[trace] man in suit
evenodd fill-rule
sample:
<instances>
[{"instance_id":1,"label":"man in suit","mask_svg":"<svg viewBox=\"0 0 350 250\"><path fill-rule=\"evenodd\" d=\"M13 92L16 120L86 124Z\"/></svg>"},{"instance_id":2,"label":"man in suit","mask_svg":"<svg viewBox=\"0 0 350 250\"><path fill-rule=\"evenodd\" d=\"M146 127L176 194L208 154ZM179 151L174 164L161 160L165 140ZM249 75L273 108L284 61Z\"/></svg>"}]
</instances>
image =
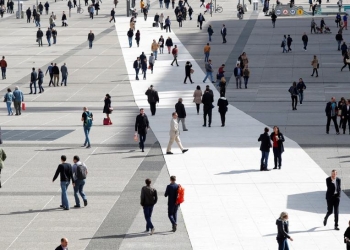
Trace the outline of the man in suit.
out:
<instances>
[{"instance_id":1,"label":"man in suit","mask_svg":"<svg viewBox=\"0 0 350 250\"><path fill-rule=\"evenodd\" d=\"M62 238L61 240L61 244L54 250L68 250L68 242L67 238Z\"/></svg>"},{"instance_id":2,"label":"man in suit","mask_svg":"<svg viewBox=\"0 0 350 250\"><path fill-rule=\"evenodd\" d=\"M150 111L151 109L152 116L154 116L156 112L156 103L159 103L159 98L158 93L157 91L153 89L153 85L150 85L150 86L146 92L144 94L148 96L148 102L150 105Z\"/></svg>"},{"instance_id":3,"label":"man in suit","mask_svg":"<svg viewBox=\"0 0 350 250\"><path fill-rule=\"evenodd\" d=\"M271 146L272 147L269 134L268 135L269 129L270 128L265 127L263 135L262 133L258 139L258 141L261 141L261 144L260 149L262 153L261 162L260 171L269 171L268 166L268 159Z\"/></svg>"},{"instance_id":4,"label":"man in suit","mask_svg":"<svg viewBox=\"0 0 350 250\"><path fill-rule=\"evenodd\" d=\"M35 93L34 94L36 94L36 90L37 90L36 86L36 82L38 77L37 76L37 72L36 74L35 68L32 68L31 78L30 83L30 93L28 94L33 94L33 92L32 87L34 86Z\"/></svg>"},{"instance_id":5,"label":"man in suit","mask_svg":"<svg viewBox=\"0 0 350 250\"><path fill-rule=\"evenodd\" d=\"M184 99L180 98L179 97L178 102L175 106L175 110L178 115L178 124L181 120L182 123L183 131L188 131L188 129L186 127L185 120L186 116L186 112L183 102L182 104L183 100Z\"/></svg>"},{"instance_id":6,"label":"man in suit","mask_svg":"<svg viewBox=\"0 0 350 250\"><path fill-rule=\"evenodd\" d=\"M206 127L206 119L207 115L209 119L208 123L208 126L211 127L212 118L212 114L213 104L212 104L214 101L213 95L209 90L209 86L205 91L202 97L203 109L203 114L204 122L203 127Z\"/></svg>"},{"instance_id":7,"label":"man in suit","mask_svg":"<svg viewBox=\"0 0 350 250\"><path fill-rule=\"evenodd\" d=\"M334 125L336 130L336 134L339 135L339 130L337 122L337 106L335 97L332 97L330 102L328 102L326 106L325 111L327 118L326 133L329 134L330 121L333 120Z\"/></svg>"},{"instance_id":8,"label":"man in suit","mask_svg":"<svg viewBox=\"0 0 350 250\"><path fill-rule=\"evenodd\" d=\"M139 80L138 76L140 68L141 68L141 62L140 57L137 57L137 61L136 59L133 64L133 68L135 69L136 76L136 80Z\"/></svg>"},{"instance_id":9,"label":"man in suit","mask_svg":"<svg viewBox=\"0 0 350 250\"><path fill-rule=\"evenodd\" d=\"M239 63L237 63L236 67L234 69L234 75L236 79L236 87L238 90L238 86L241 90L241 82L242 84L241 80L242 76L243 75L242 70Z\"/></svg>"},{"instance_id":10,"label":"man in suit","mask_svg":"<svg viewBox=\"0 0 350 250\"><path fill-rule=\"evenodd\" d=\"M178 120L177 122L178 114L175 112L172 113L172 118L170 124L170 133L169 131L170 139L167 148L166 154L173 154L171 151L171 147L174 141L177 143L183 154L184 153L188 151L188 149L184 149L181 143L179 135Z\"/></svg>"},{"instance_id":11,"label":"man in suit","mask_svg":"<svg viewBox=\"0 0 350 250\"><path fill-rule=\"evenodd\" d=\"M348 122L349 130L349 135L350 133L350 99L347 100L347 104L348 105L344 106L343 105L342 112L341 116L342 114L343 124L342 122L343 128L343 134L345 134L346 129L346 125Z\"/></svg>"},{"instance_id":12,"label":"man in suit","mask_svg":"<svg viewBox=\"0 0 350 250\"><path fill-rule=\"evenodd\" d=\"M136 117L135 126L135 134L138 133L140 142L139 143L139 147L144 153L144 145L146 138L147 131L149 128L149 122L147 116L144 112L144 110L142 107L140 110L140 114Z\"/></svg>"},{"instance_id":13,"label":"man in suit","mask_svg":"<svg viewBox=\"0 0 350 250\"><path fill-rule=\"evenodd\" d=\"M334 216L335 224L334 228L335 230L339 230L338 226L339 206L340 199L341 193L341 179L337 177L337 172L336 170L332 170L331 175L330 177L326 178L327 192L326 190L327 209L327 213L325 217L323 222L324 226L326 226L328 217L333 213L333 207L334 209Z\"/></svg>"},{"instance_id":14,"label":"man in suit","mask_svg":"<svg viewBox=\"0 0 350 250\"><path fill-rule=\"evenodd\" d=\"M178 189L179 187L177 183L176 185L176 176L171 176L170 179L171 183L168 185L167 186L165 193L165 197L168 197L168 216L172 224L172 228L173 232L175 232L177 228L177 211L179 206L176 202L178 194Z\"/></svg>"},{"instance_id":15,"label":"man in suit","mask_svg":"<svg viewBox=\"0 0 350 250\"><path fill-rule=\"evenodd\" d=\"M221 30L221 34L223 39L223 43L226 43L226 28L224 23L223 26Z\"/></svg>"}]
</instances>

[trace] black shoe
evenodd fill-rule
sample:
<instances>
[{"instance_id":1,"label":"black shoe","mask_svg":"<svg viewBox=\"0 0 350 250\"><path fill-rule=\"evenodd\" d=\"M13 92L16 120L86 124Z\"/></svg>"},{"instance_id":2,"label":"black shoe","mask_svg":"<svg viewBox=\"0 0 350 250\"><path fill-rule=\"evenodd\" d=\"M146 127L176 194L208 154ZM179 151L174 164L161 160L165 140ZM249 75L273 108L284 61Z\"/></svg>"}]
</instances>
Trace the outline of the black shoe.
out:
<instances>
[{"instance_id":1,"label":"black shoe","mask_svg":"<svg viewBox=\"0 0 350 250\"><path fill-rule=\"evenodd\" d=\"M65 207L63 210L68 210L70 209Z\"/></svg>"},{"instance_id":2,"label":"black shoe","mask_svg":"<svg viewBox=\"0 0 350 250\"><path fill-rule=\"evenodd\" d=\"M341 230L337 227L335 227L334 230L338 230L336 231Z\"/></svg>"},{"instance_id":3,"label":"black shoe","mask_svg":"<svg viewBox=\"0 0 350 250\"><path fill-rule=\"evenodd\" d=\"M337 132L336 131L336 135L339 135L341 133Z\"/></svg>"},{"instance_id":4,"label":"black shoe","mask_svg":"<svg viewBox=\"0 0 350 250\"><path fill-rule=\"evenodd\" d=\"M78 205L74 205L74 208L80 208L82 206Z\"/></svg>"},{"instance_id":5,"label":"black shoe","mask_svg":"<svg viewBox=\"0 0 350 250\"><path fill-rule=\"evenodd\" d=\"M206 127L206 124L201 125L204 127Z\"/></svg>"},{"instance_id":6,"label":"black shoe","mask_svg":"<svg viewBox=\"0 0 350 250\"><path fill-rule=\"evenodd\" d=\"M60 205L61 208L63 208L63 205Z\"/></svg>"},{"instance_id":7,"label":"black shoe","mask_svg":"<svg viewBox=\"0 0 350 250\"><path fill-rule=\"evenodd\" d=\"M327 224L327 222L326 217L323 222L323 225L326 226Z\"/></svg>"},{"instance_id":8,"label":"black shoe","mask_svg":"<svg viewBox=\"0 0 350 250\"><path fill-rule=\"evenodd\" d=\"M275 169L277 169L277 167L272 168Z\"/></svg>"},{"instance_id":9,"label":"black shoe","mask_svg":"<svg viewBox=\"0 0 350 250\"><path fill-rule=\"evenodd\" d=\"M87 200L84 200L84 206L86 207L88 204Z\"/></svg>"},{"instance_id":10,"label":"black shoe","mask_svg":"<svg viewBox=\"0 0 350 250\"><path fill-rule=\"evenodd\" d=\"M182 149L182 153L184 153L188 151L188 149L184 149L183 151Z\"/></svg>"},{"instance_id":11,"label":"black shoe","mask_svg":"<svg viewBox=\"0 0 350 250\"><path fill-rule=\"evenodd\" d=\"M269 169L265 169L264 171L271 171Z\"/></svg>"},{"instance_id":12,"label":"black shoe","mask_svg":"<svg viewBox=\"0 0 350 250\"><path fill-rule=\"evenodd\" d=\"M177 225L175 223L173 226L173 232L176 232L177 228Z\"/></svg>"},{"instance_id":13,"label":"black shoe","mask_svg":"<svg viewBox=\"0 0 350 250\"><path fill-rule=\"evenodd\" d=\"M327 134L329 134L328 130L326 133Z\"/></svg>"},{"instance_id":14,"label":"black shoe","mask_svg":"<svg viewBox=\"0 0 350 250\"><path fill-rule=\"evenodd\" d=\"M208 127L211 127L211 125L208 125Z\"/></svg>"},{"instance_id":15,"label":"black shoe","mask_svg":"<svg viewBox=\"0 0 350 250\"><path fill-rule=\"evenodd\" d=\"M166 152L166 154L174 154L171 152Z\"/></svg>"},{"instance_id":16,"label":"black shoe","mask_svg":"<svg viewBox=\"0 0 350 250\"><path fill-rule=\"evenodd\" d=\"M85 148L91 148L91 146L89 145Z\"/></svg>"}]
</instances>

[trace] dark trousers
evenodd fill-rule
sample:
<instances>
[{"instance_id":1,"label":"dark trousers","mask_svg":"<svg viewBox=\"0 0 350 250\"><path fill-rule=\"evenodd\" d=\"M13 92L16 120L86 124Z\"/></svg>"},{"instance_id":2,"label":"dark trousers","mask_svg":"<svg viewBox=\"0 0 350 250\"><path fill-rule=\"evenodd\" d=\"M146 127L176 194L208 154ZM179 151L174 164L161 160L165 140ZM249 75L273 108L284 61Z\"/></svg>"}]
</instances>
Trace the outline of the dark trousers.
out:
<instances>
[{"instance_id":1,"label":"dark trousers","mask_svg":"<svg viewBox=\"0 0 350 250\"><path fill-rule=\"evenodd\" d=\"M177 56L174 56L174 58L171 64L172 66L175 61L176 63L176 65L179 66L177 60Z\"/></svg>"},{"instance_id":2,"label":"dark trousers","mask_svg":"<svg viewBox=\"0 0 350 250\"><path fill-rule=\"evenodd\" d=\"M349 68L349 72L350 70L350 64L346 63L345 63L343 67L340 69L342 70L348 66Z\"/></svg>"},{"instance_id":3,"label":"dark trousers","mask_svg":"<svg viewBox=\"0 0 350 250\"><path fill-rule=\"evenodd\" d=\"M197 104L196 102L196 106L197 114L199 114L200 104Z\"/></svg>"},{"instance_id":4,"label":"dark trousers","mask_svg":"<svg viewBox=\"0 0 350 250\"><path fill-rule=\"evenodd\" d=\"M291 44L287 44L288 48L288 51L292 51L291 46Z\"/></svg>"},{"instance_id":5,"label":"dark trousers","mask_svg":"<svg viewBox=\"0 0 350 250\"><path fill-rule=\"evenodd\" d=\"M275 29L275 26L276 20L272 20L273 29L274 27Z\"/></svg>"},{"instance_id":6,"label":"dark trousers","mask_svg":"<svg viewBox=\"0 0 350 250\"><path fill-rule=\"evenodd\" d=\"M289 247L287 238L283 239L277 239L278 245L279 245L278 250L289 250Z\"/></svg>"},{"instance_id":7,"label":"dark trousers","mask_svg":"<svg viewBox=\"0 0 350 250\"><path fill-rule=\"evenodd\" d=\"M223 127L225 124L225 118L226 112L220 112L221 122Z\"/></svg>"},{"instance_id":8,"label":"dark trousers","mask_svg":"<svg viewBox=\"0 0 350 250\"><path fill-rule=\"evenodd\" d=\"M111 16L110 22L113 20L115 24L115 16Z\"/></svg>"},{"instance_id":9,"label":"dark trousers","mask_svg":"<svg viewBox=\"0 0 350 250\"><path fill-rule=\"evenodd\" d=\"M187 74L184 80L184 82L185 84L188 77L190 81L192 84L193 82L191 78L191 75L189 74L188 76Z\"/></svg>"},{"instance_id":10,"label":"dark trousers","mask_svg":"<svg viewBox=\"0 0 350 250\"><path fill-rule=\"evenodd\" d=\"M171 220L172 225L177 225L177 213L179 205L168 205L168 215L170 222Z\"/></svg>"},{"instance_id":11,"label":"dark trousers","mask_svg":"<svg viewBox=\"0 0 350 250\"><path fill-rule=\"evenodd\" d=\"M30 23L31 16L28 16L27 14L27 23Z\"/></svg>"},{"instance_id":12,"label":"dark trousers","mask_svg":"<svg viewBox=\"0 0 350 250\"><path fill-rule=\"evenodd\" d=\"M154 102L155 103L150 103L150 108L152 116L153 115L155 115L156 111L156 103Z\"/></svg>"},{"instance_id":13,"label":"dark trousers","mask_svg":"<svg viewBox=\"0 0 350 250\"><path fill-rule=\"evenodd\" d=\"M52 83L54 86L53 79L53 73L49 73L50 77L49 87L50 86L51 86Z\"/></svg>"},{"instance_id":14,"label":"dark trousers","mask_svg":"<svg viewBox=\"0 0 350 250\"><path fill-rule=\"evenodd\" d=\"M311 28L311 34L312 32L313 30L315 34L316 32L315 26L314 26L312 27Z\"/></svg>"},{"instance_id":15,"label":"dark trousers","mask_svg":"<svg viewBox=\"0 0 350 250\"><path fill-rule=\"evenodd\" d=\"M199 24L200 29L202 29L202 23L204 22L200 21Z\"/></svg>"},{"instance_id":16,"label":"dark trousers","mask_svg":"<svg viewBox=\"0 0 350 250\"><path fill-rule=\"evenodd\" d=\"M209 105L205 106L204 104L203 110L204 114L203 115L204 121L204 125L206 125L206 122L207 120L206 119L208 114L209 119L208 124L210 127L212 120L212 108L211 104L209 107Z\"/></svg>"},{"instance_id":17,"label":"dark trousers","mask_svg":"<svg viewBox=\"0 0 350 250\"><path fill-rule=\"evenodd\" d=\"M327 116L327 121L326 130L327 134L329 132L330 122L332 119L337 133L339 132L339 130L337 122L337 116Z\"/></svg>"},{"instance_id":18,"label":"dark trousers","mask_svg":"<svg viewBox=\"0 0 350 250\"><path fill-rule=\"evenodd\" d=\"M346 129L346 124L348 124L349 130L349 135L350 133L350 116L348 117L344 117L344 120L343 118L341 123L342 123L343 132L345 133Z\"/></svg>"},{"instance_id":19,"label":"dark trousers","mask_svg":"<svg viewBox=\"0 0 350 250\"><path fill-rule=\"evenodd\" d=\"M223 42L224 43L226 43L226 34L222 34Z\"/></svg>"},{"instance_id":20,"label":"dark trousers","mask_svg":"<svg viewBox=\"0 0 350 250\"><path fill-rule=\"evenodd\" d=\"M16 113L16 115L21 115L21 101L14 101L14 106Z\"/></svg>"},{"instance_id":21,"label":"dark trousers","mask_svg":"<svg viewBox=\"0 0 350 250\"><path fill-rule=\"evenodd\" d=\"M36 85L36 81L32 81L30 84L30 93L34 93L32 92L32 88L33 84L34 86L35 93L33 94L36 94L36 88L37 90Z\"/></svg>"},{"instance_id":22,"label":"dark trousers","mask_svg":"<svg viewBox=\"0 0 350 250\"><path fill-rule=\"evenodd\" d=\"M171 28L170 25L166 25L166 32L169 32L167 31L171 32Z\"/></svg>"},{"instance_id":23,"label":"dark trousers","mask_svg":"<svg viewBox=\"0 0 350 250\"><path fill-rule=\"evenodd\" d=\"M141 149L144 150L144 143L146 140L146 134L139 134L139 138L140 140L139 144Z\"/></svg>"},{"instance_id":24,"label":"dark trousers","mask_svg":"<svg viewBox=\"0 0 350 250\"><path fill-rule=\"evenodd\" d=\"M325 217L325 221L327 221L328 217L333 213L333 208L334 210L334 215L335 227L338 227L338 222L339 210L339 206L340 198L334 196L329 199L327 199L327 213Z\"/></svg>"},{"instance_id":25,"label":"dark trousers","mask_svg":"<svg viewBox=\"0 0 350 250\"><path fill-rule=\"evenodd\" d=\"M282 154L279 148L277 147L273 147L274 161L274 167L277 168L277 165L280 169L281 167L282 160L281 157ZM278 166L277 164L278 162Z\"/></svg>"},{"instance_id":26,"label":"dark trousers","mask_svg":"<svg viewBox=\"0 0 350 250\"><path fill-rule=\"evenodd\" d=\"M42 82L40 82L38 83L39 89L39 93L44 92L44 88L42 86Z\"/></svg>"},{"instance_id":27,"label":"dark trousers","mask_svg":"<svg viewBox=\"0 0 350 250\"><path fill-rule=\"evenodd\" d=\"M318 75L318 69L317 68L313 68L313 71L311 76L315 75L314 74L315 72L317 77Z\"/></svg>"},{"instance_id":28,"label":"dark trousers","mask_svg":"<svg viewBox=\"0 0 350 250\"><path fill-rule=\"evenodd\" d=\"M144 206L143 208L145 220L146 220L146 231L150 231L149 230L154 228L154 227L151 221L151 218L153 210L153 206Z\"/></svg>"},{"instance_id":29,"label":"dark trousers","mask_svg":"<svg viewBox=\"0 0 350 250\"><path fill-rule=\"evenodd\" d=\"M140 68L135 68L136 78L136 80L139 80L138 76Z\"/></svg>"},{"instance_id":30,"label":"dark trousers","mask_svg":"<svg viewBox=\"0 0 350 250\"><path fill-rule=\"evenodd\" d=\"M6 79L6 67L1 67L2 77L2 79ZM192 81L191 80L191 82L192 82Z\"/></svg>"},{"instance_id":31,"label":"dark trousers","mask_svg":"<svg viewBox=\"0 0 350 250\"><path fill-rule=\"evenodd\" d=\"M304 41L303 42L304 46L304 50L308 49L307 48L307 46L308 42Z\"/></svg>"},{"instance_id":32,"label":"dark trousers","mask_svg":"<svg viewBox=\"0 0 350 250\"><path fill-rule=\"evenodd\" d=\"M292 101L292 106L293 110L296 109L298 100L297 101L297 96L296 95L292 95L291 97Z\"/></svg>"}]
</instances>

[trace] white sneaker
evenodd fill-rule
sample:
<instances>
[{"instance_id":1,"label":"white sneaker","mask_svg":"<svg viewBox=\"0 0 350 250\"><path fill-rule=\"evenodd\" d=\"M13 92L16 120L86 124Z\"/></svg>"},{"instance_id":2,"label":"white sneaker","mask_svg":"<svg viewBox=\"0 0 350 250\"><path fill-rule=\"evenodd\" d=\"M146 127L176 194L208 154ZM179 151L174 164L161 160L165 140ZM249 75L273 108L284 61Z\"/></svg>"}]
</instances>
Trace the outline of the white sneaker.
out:
<instances>
[{"instance_id":1,"label":"white sneaker","mask_svg":"<svg viewBox=\"0 0 350 250\"><path fill-rule=\"evenodd\" d=\"M155 228L152 228L151 231L150 235L154 235L153 234L155 230Z\"/></svg>"}]
</instances>

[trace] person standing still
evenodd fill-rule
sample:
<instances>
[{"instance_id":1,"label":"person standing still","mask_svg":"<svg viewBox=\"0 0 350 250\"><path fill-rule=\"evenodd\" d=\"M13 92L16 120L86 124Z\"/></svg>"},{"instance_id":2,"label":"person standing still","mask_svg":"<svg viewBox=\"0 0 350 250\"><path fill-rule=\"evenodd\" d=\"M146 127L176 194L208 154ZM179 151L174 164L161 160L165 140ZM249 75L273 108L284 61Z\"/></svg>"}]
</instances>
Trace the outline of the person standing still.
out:
<instances>
[{"instance_id":1,"label":"person standing still","mask_svg":"<svg viewBox=\"0 0 350 250\"><path fill-rule=\"evenodd\" d=\"M197 27L199 26L200 30L202 30L202 25L205 20L204 15L203 17L202 13L200 13L197 18L197 24L198 22Z\"/></svg>"},{"instance_id":2,"label":"person standing still","mask_svg":"<svg viewBox=\"0 0 350 250\"><path fill-rule=\"evenodd\" d=\"M88 173L87 167L85 163L81 162L79 156L75 155L73 158L74 163L72 167L73 177L74 181L73 185L74 189L74 195L76 204L73 208L80 208L80 200L78 195L78 191L84 202L84 206L85 208L88 204L88 203L86 195L83 190L84 186L86 182L86 178Z\"/></svg>"},{"instance_id":3,"label":"person standing still","mask_svg":"<svg viewBox=\"0 0 350 250\"><path fill-rule=\"evenodd\" d=\"M178 49L176 44L172 50L173 60L171 64L172 67L173 65L173 63L176 62L176 65L179 66L177 61L178 53Z\"/></svg>"},{"instance_id":4,"label":"person standing still","mask_svg":"<svg viewBox=\"0 0 350 250\"><path fill-rule=\"evenodd\" d=\"M203 114L204 124L201 126L206 127L207 122L206 121L207 115L208 117L208 126L211 127L212 117L212 113L214 98L212 93L207 89L206 89L202 97L203 109Z\"/></svg>"},{"instance_id":5,"label":"person standing still","mask_svg":"<svg viewBox=\"0 0 350 250\"><path fill-rule=\"evenodd\" d=\"M304 47L304 51L307 51L308 37L304 31L303 37L302 35L302 39Z\"/></svg>"},{"instance_id":6,"label":"person standing still","mask_svg":"<svg viewBox=\"0 0 350 250\"><path fill-rule=\"evenodd\" d=\"M150 229L151 231L150 235L153 235L155 229L152 223L151 218L153 210L154 205L157 203L158 198L156 189L152 188L151 185L151 179L146 179L145 182L146 186L142 187L141 191L140 202L141 206L143 207L144 215L146 222L146 231L144 231L148 233Z\"/></svg>"},{"instance_id":7,"label":"person standing still","mask_svg":"<svg viewBox=\"0 0 350 250\"><path fill-rule=\"evenodd\" d=\"M182 124L183 131L188 131L188 129L186 127L185 120L186 116L186 112L183 102L182 104L183 100L184 99L180 98L178 99L178 103L176 103L175 108L176 113L178 114L178 119L177 117L178 124L181 120Z\"/></svg>"},{"instance_id":8,"label":"person standing still","mask_svg":"<svg viewBox=\"0 0 350 250\"><path fill-rule=\"evenodd\" d=\"M94 38L94 32L93 34L91 29L89 34L88 34L89 48L90 49L92 49Z\"/></svg>"},{"instance_id":9,"label":"person standing still","mask_svg":"<svg viewBox=\"0 0 350 250\"><path fill-rule=\"evenodd\" d=\"M241 70L240 65L238 62L234 70L234 75L236 79L236 87L238 90L238 86L241 90L241 86L242 80L241 82L242 74L242 68Z\"/></svg>"},{"instance_id":10,"label":"person standing still","mask_svg":"<svg viewBox=\"0 0 350 250\"><path fill-rule=\"evenodd\" d=\"M144 110L142 107L140 110L140 114L136 116L135 127L135 135L137 135L138 133L139 139L139 147L144 153L144 144L146 140L147 130L148 132L149 126L149 121L147 116L144 112Z\"/></svg>"},{"instance_id":11,"label":"person standing still","mask_svg":"<svg viewBox=\"0 0 350 250\"><path fill-rule=\"evenodd\" d=\"M0 150L0 188L2 188L1 181L1 172L4 167L4 161L6 160L7 156L5 152L1 147Z\"/></svg>"},{"instance_id":12,"label":"person standing still","mask_svg":"<svg viewBox=\"0 0 350 250\"><path fill-rule=\"evenodd\" d=\"M223 93L221 93L217 103L218 109L219 114L220 112L221 122L222 123L221 127L224 127L225 125L225 119L226 113L228 109L227 106L228 106L228 102Z\"/></svg>"},{"instance_id":13,"label":"person standing still","mask_svg":"<svg viewBox=\"0 0 350 250\"><path fill-rule=\"evenodd\" d=\"M152 116L154 116L156 112L156 104L159 103L159 98L158 93L155 89L154 91L153 85L150 85L150 86L145 93L146 96L147 94L148 100L149 105L150 103L150 108Z\"/></svg>"},{"instance_id":14,"label":"person standing still","mask_svg":"<svg viewBox=\"0 0 350 250\"><path fill-rule=\"evenodd\" d=\"M287 239L293 241L293 238L292 238L288 235L289 231L289 224L288 220L289 218L288 213L284 212L282 212L279 218L279 219L276 220L277 230L278 231L276 239L278 243L279 247L279 250L289 250L288 242Z\"/></svg>"},{"instance_id":15,"label":"person standing still","mask_svg":"<svg viewBox=\"0 0 350 250\"><path fill-rule=\"evenodd\" d=\"M57 178L59 174L60 176L61 196L61 206L64 210L68 210L70 209L69 202L67 194L67 190L70 183L70 180L72 180L74 186L74 181L73 177L72 168L71 164L67 163L66 162L66 156L62 154L61 159L61 164L59 164L56 171L52 181L53 183Z\"/></svg>"},{"instance_id":16,"label":"person standing still","mask_svg":"<svg viewBox=\"0 0 350 250\"><path fill-rule=\"evenodd\" d=\"M14 106L16 113L15 115L21 115L21 102L23 102L24 101L23 94L21 90L20 91L18 86L16 86L15 89L14 93L13 91L14 101Z\"/></svg>"},{"instance_id":17,"label":"person standing still","mask_svg":"<svg viewBox=\"0 0 350 250\"><path fill-rule=\"evenodd\" d=\"M327 191L326 192L327 209L327 213L325 217L323 223L325 227L327 224L328 217L332 214L334 209L334 223L335 221L334 228L335 230L339 230L338 224L339 214L339 206L341 194L341 179L337 177L337 171L333 169L330 177L326 178Z\"/></svg>"},{"instance_id":18,"label":"person standing still","mask_svg":"<svg viewBox=\"0 0 350 250\"><path fill-rule=\"evenodd\" d=\"M61 67L61 72L62 76L61 87L64 83L64 86L67 86L68 68L67 70L66 63L64 63Z\"/></svg>"},{"instance_id":19,"label":"person standing still","mask_svg":"<svg viewBox=\"0 0 350 250\"><path fill-rule=\"evenodd\" d=\"M89 135L93 122L93 116L92 112L88 111L88 108L84 106L81 121L83 121L83 126L85 137L85 141L83 146L82 147L90 148L91 146L90 142Z\"/></svg>"},{"instance_id":20,"label":"person standing still","mask_svg":"<svg viewBox=\"0 0 350 250\"><path fill-rule=\"evenodd\" d=\"M327 118L326 133L329 134L330 121L333 120L334 125L336 130L336 134L339 135L339 130L337 122L337 113L338 113L336 101L335 97L332 97L330 102L328 102L326 106L325 111Z\"/></svg>"},{"instance_id":21,"label":"person standing still","mask_svg":"<svg viewBox=\"0 0 350 250\"><path fill-rule=\"evenodd\" d=\"M179 187L177 183L176 185L176 176L171 176L170 179L170 184L166 186L165 197L168 197L168 216L170 221L172 225L172 231L175 232L176 232L177 228L177 213L179 205L175 203L177 202L176 201L178 196L178 189Z\"/></svg>"},{"instance_id":22,"label":"person standing still","mask_svg":"<svg viewBox=\"0 0 350 250\"><path fill-rule=\"evenodd\" d=\"M170 129L169 133L170 137L166 152L166 154L174 154L171 152L171 148L174 141L177 143L182 153L184 153L188 151L188 149L184 149L181 143L180 136L179 138L180 133L177 119L178 117L177 113L175 112L172 113L172 118L170 122Z\"/></svg>"},{"instance_id":23,"label":"person standing still","mask_svg":"<svg viewBox=\"0 0 350 250\"><path fill-rule=\"evenodd\" d=\"M338 32L335 37L336 40L338 45L338 51L342 50L340 48L342 40L343 42L343 37L341 32Z\"/></svg>"},{"instance_id":24,"label":"person standing still","mask_svg":"<svg viewBox=\"0 0 350 250\"><path fill-rule=\"evenodd\" d=\"M226 40L226 36L227 34L225 24L223 24L223 26L221 30L221 34L223 39L223 43L224 43L228 42Z\"/></svg>"},{"instance_id":25,"label":"person standing still","mask_svg":"<svg viewBox=\"0 0 350 250\"><path fill-rule=\"evenodd\" d=\"M316 73L316 77L318 77L318 73L319 63L316 55L314 55L314 57L311 63L312 67L313 67L313 71L311 76L315 75L313 74Z\"/></svg>"},{"instance_id":26,"label":"person standing still","mask_svg":"<svg viewBox=\"0 0 350 250\"><path fill-rule=\"evenodd\" d=\"M205 58L205 62L208 62L210 54L211 47L210 46L208 42L205 47L204 45L204 52Z\"/></svg>"},{"instance_id":27,"label":"person standing still","mask_svg":"<svg viewBox=\"0 0 350 250\"><path fill-rule=\"evenodd\" d=\"M271 146L272 147L269 134L268 135L269 129L270 128L265 127L264 132L264 133L259 136L258 141L262 142L261 143L260 150L262 153L260 169L260 171L269 171L268 166L268 159Z\"/></svg>"},{"instance_id":28,"label":"person standing still","mask_svg":"<svg viewBox=\"0 0 350 250\"><path fill-rule=\"evenodd\" d=\"M211 25L209 25L207 30L209 38L209 42L213 41L211 40L213 39L211 39L214 32Z\"/></svg>"},{"instance_id":29,"label":"person standing still","mask_svg":"<svg viewBox=\"0 0 350 250\"><path fill-rule=\"evenodd\" d=\"M297 99L299 92L298 94L298 90L297 87L296 82L293 82L292 86L290 87L288 91L291 95L292 103L292 111L297 110L297 105L298 99Z\"/></svg>"},{"instance_id":30,"label":"person standing still","mask_svg":"<svg viewBox=\"0 0 350 250\"><path fill-rule=\"evenodd\" d=\"M297 85L297 89L298 91L300 104L302 104L304 95L304 93L303 93L306 88L306 87L305 83L304 83L302 78L299 78L299 81Z\"/></svg>"},{"instance_id":31,"label":"person standing still","mask_svg":"<svg viewBox=\"0 0 350 250\"><path fill-rule=\"evenodd\" d=\"M36 34L38 45L39 43L39 47L44 45L41 44L43 43L42 42L43 33L40 28L38 28L37 35Z\"/></svg>"},{"instance_id":32,"label":"person standing still","mask_svg":"<svg viewBox=\"0 0 350 250\"><path fill-rule=\"evenodd\" d=\"M271 18L272 22L273 28L275 28L276 18L277 20L277 14L276 16L275 12L272 12Z\"/></svg>"},{"instance_id":33,"label":"person standing still","mask_svg":"<svg viewBox=\"0 0 350 250\"><path fill-rule=\"evenodd\" d=\"M0 66L2 74L2 78L3 80L6 79L6 73L7 63L5 59L5 56L2 56L2 60L0 62Z\"/></svg>"},{"instance_id":34,"label":"person standing still","mask_svg":"<svg viewBox=\"0 0 350 250\"><path fill-rule=\"evenodd\" d=\"M273 131L270 136L272 143L273 152L274 156L274 168L272 169L277 169L277 166L280 170L281 169L282 163L282 153L284 152L284 148L283 143L285 140L283 134L280 132L279 127L275 126L274 125Z\"/></svg>"}]
</instances>

